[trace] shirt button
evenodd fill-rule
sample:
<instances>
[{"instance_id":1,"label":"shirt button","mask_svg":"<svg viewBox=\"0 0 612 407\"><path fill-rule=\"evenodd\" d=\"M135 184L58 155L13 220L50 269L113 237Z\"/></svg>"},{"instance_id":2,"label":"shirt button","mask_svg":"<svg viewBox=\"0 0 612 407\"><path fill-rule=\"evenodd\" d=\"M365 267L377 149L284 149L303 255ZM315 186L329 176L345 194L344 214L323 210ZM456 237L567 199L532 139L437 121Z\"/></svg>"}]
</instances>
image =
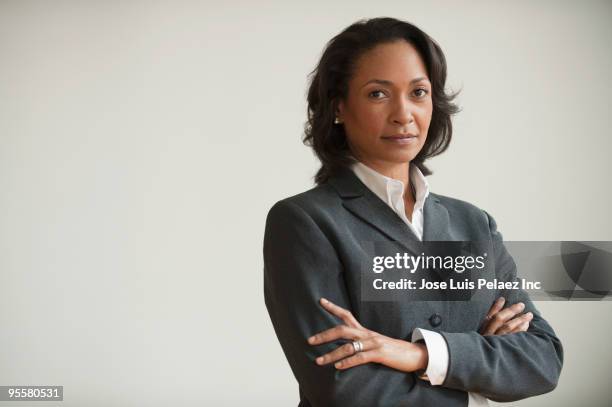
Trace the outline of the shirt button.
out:
<instances>
[{"instance_id":1,"label":"shirt button","mask_svg":"<svg viewBox=\"0 0 612 407\"><path fill-rule=\"evenodd\" d=\"M429 319L431 326L435 327L439 326L442 322L442 319L440 315L436 313L432 315L431 316Z\"/></svg>"}]
</instances>

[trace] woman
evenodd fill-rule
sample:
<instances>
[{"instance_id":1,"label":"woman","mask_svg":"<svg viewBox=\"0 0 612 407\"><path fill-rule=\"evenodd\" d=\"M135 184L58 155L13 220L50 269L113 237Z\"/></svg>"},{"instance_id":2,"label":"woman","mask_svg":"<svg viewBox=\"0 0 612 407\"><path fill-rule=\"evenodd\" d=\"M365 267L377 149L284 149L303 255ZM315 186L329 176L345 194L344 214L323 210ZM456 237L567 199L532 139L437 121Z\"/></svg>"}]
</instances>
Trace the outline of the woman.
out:
<instances>
[{"instance_id":1,"label":"woman","mask_svg":"<svg viewBox=\"0 0 612 407\"><path fill-rule=\"evenodd\" d=\"M503 281L515 281L516 269L491 216L471 204L430 192L425 176L431 174L424 161L448 148L452 132L450 116L458 110L452 102L454 95L445 94L446 62L440 47L416 26L395 19L380 18L354 23L329 42L314 73L308 95L308 119L305 142L312 147L321 162L315 188L276 203L268 214L264 242L264 290L266 305L279 340L300 387L300 406L464 406L487 405L486 399L512 401L551 391L557 384L563 357L561 342L523 291L507 290L492 293L488 301L362 301L359 270L371 260L364 246L367 241L490 241L494 248L495 277Z\"/></svg>"}]
</instances>

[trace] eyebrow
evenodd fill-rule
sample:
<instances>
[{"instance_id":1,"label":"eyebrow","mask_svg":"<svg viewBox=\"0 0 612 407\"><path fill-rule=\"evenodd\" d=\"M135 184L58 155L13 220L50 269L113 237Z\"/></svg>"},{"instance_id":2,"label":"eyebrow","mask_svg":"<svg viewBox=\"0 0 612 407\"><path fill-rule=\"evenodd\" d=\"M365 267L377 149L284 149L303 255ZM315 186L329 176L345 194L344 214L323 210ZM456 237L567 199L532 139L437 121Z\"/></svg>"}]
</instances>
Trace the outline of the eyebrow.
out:
<instances>
[{"instance_id":1,"label":"eyebrow","mask_svg":"<svg viewBox=\"0 0 612 407\"><path fill-rule=\"evenodd\" d=\"M362 86L363 87L371 83L375 83L383 85L392 86L393 82L387 80L379 79L371 79ZM428 79L425 77L421 77L410 80L410 84L412 84Z\"/></svg>"}]
</instances>

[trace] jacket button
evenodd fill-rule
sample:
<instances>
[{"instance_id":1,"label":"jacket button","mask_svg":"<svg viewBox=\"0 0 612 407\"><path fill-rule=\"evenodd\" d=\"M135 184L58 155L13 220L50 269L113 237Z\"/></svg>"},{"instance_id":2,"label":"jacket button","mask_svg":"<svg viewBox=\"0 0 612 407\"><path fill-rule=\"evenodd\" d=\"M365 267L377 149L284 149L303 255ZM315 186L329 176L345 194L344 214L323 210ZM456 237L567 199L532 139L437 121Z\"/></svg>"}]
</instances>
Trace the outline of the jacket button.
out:
<instances>
[{"instance_id":1,"label":"jacket button","mask_svg":"<svg viewBox=\"0 0 612 407\"><path fill-rule=\"evenodd\" d=\"M429 319L431 326L435 327L439 326L442 322L442 319L440 315L436 313L432 315L431 316Z\"/></svg>"}]
</instances>

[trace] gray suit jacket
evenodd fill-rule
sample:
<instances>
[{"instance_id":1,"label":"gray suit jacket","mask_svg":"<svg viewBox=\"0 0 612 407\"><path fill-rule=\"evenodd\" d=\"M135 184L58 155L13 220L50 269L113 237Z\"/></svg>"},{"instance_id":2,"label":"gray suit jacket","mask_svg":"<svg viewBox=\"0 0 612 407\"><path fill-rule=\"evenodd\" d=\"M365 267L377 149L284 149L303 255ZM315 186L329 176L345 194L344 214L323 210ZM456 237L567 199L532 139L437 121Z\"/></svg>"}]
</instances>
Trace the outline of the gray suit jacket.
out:
<instances>
[{"instance_id":1,"label":"gray suit jacket","mask_svg":"<svg viewBox=\"0 0 612 407\"><path fill-rule=\"evenodd\" d=\"M408 242L418 239L408 226L349 170L345 169L327 182L301 194L277 202L268 213L264 241L264 288L265 302L277 336L299 385L301 406L467 406L467 392L477 392L494 401L512 401L548 392L555 388L562 368L563 352L561 343L550 326L542 317L524 291L492 291L488 302L463 301L377 302L361 301L360 272L364 263L372 261L362 246L364 241L380 240ZM418 327L440 332L448 344L450 360L446 380L441 386L433 386L410 373L401 372L374 362L340 371L332 365L318 367L314 358L335 349L345 340L313 347L306 342L309 336L339 324L338 320L317 303L322 296L351 311L363 326L388 336L409 341L413 330ZM495 274L499 280L512 281L516 280L516 266L503 244L494 220L485 212L466 202L430 193L424 204L424 241L490 241L494 248ZM498 336L482 336L477 331L493 301L500 295L505 295L508 305L522 301L534 317L527 332Z\"/></svg>"}]
</instances>

